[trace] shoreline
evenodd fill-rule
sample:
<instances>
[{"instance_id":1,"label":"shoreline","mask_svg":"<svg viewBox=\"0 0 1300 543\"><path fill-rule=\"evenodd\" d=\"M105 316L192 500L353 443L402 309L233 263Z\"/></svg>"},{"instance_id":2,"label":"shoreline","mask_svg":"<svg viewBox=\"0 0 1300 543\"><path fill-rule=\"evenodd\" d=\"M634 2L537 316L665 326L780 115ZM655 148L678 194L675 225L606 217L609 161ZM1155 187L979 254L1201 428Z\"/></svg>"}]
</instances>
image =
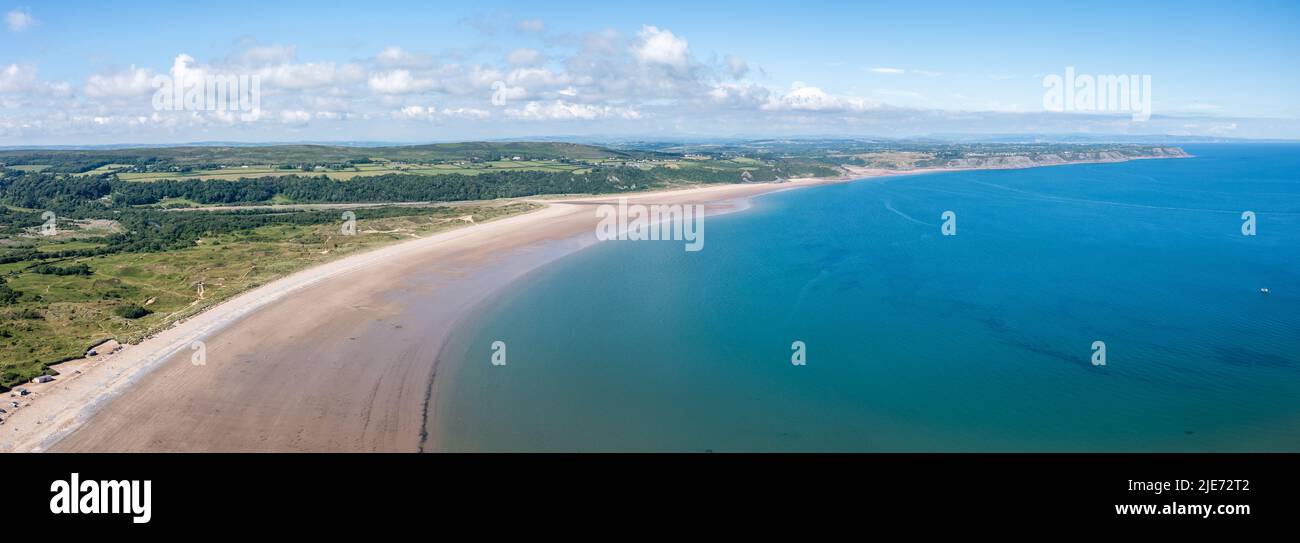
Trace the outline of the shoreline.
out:
<instances>
[{"instance_id":1,"label":"shoreline","mask_svg":"<svg viewBox=\"0 0 1300 543\"><path fill-rule=\"evenodd\" d=\"M264 450L275 451L318 450L416 450L416 445L388 435L368 445L367 440L323 439L301 444L273 442L268 431L257 431L246 441L226 439L196 447L190 437L175 443L161 437L174 430L190 434L188 421L166 426L156 419L180 402L201 400L243 404L270 397L269 389L295 388L269 375L262 386L241 387L231 359L250 358L247 341L233 341L229 338L272 331L301 332L300 315L349 309L350 303L315 304L335 288L354 291L376 307L390 305L381 299L392 284L381 277L424 274L420 263L449 256L456 259L440 272L444 290L464 289L445 300L451 305L427 323L445 333L455 316L519 275L586 245L568 242L577 234L594 231L586 222L596 223L588 205L628 196L633 202L648 199L701 199L711 205L772 190L847 180L856 176L828 179L807 179L781 183L713 185L616 195L564 197L536 201L547 206L536 211L381 247L300 271L228 299L141 342L105 356L92 364L76 360L83 373L64 372L60 379L45 385L38 399L14 413L0 427L0 452L33 452L51 450L137 451ZM327 388L346 396L345 389L372 384L384 374L332 379ZM371 410L366 398L343 398L338 415ZM192 341L205 341L206 365L189 365ZM313 362L283 351L275 362L284 369ZM470 270L481 273L489 270L493 280L475 283L455 280ZM492 251L530 253L523 258L494 265ZM380 269L401 270L400 274L376 273L349 284L349 279ZM403 358L402 370L419 374L418 362ZM244 413L252 427L267 413ZM392 385L394 396L409 396L414 391ZM549 243L570 246L538 252L536 247ZM270 319L264 318L287 304L295 307ZM314 395L309 387L292 391L295 396ZM154 428L139 428L135 419L146 418ZM78 444L55 447L74 435ZM93 432L78 432L89 427L112 427ZM330 337L316 337L305 341L328 342ZM423 338L440 346L443 338ZM388 421L396 426L410 426L406 421ZM344 339L361 335L349 330ZM100 442L88 433L106 436ZM383 313L394 313L394 307L385 307ZM201 409L191 415L204 419ZM136 414L117 413L118 407ZM416 437L419 429L405 428ZM422 387L428 380L415 378Z\"/></svg>"},{"instance_id":2,"label":"shoreline","mask_svg":"<svg viewBox=\"0 0 1300 543\"><path fill-rule=\"evenodd\" d=\"M60 374L55 381L41 385L22 385L41 397L11 415L0 428L0 452L39 451L56 442L108 402L169 358L181 354L188 354L188 348L193 341L218 332L243 317L271 303L318 283L359 269L378 260L397 256L414 245L459 237L467 227L438 233L424 238L386 245L300 270L234 296L159 331L137 344L124 345L96 358L79 358L57 364ZM482 223L488 225L542 212L544 208L529 213ZM25 430L18 425L25 422L29 429ZM30 426L43 426L34 431Z\"/></svg>"},{"instance_id":3,"label":"shoreline","mask_svg":"<svg viewBox=\"0 0 1300 543\"><path fill-rule=\"evenodd\" d=\"M546 205L540 210L385 246L308 268L230 298L136 345L128 346L49 384L36 401L10 415L0 430L0 452L71 451L411 451L425 449L426 422L447 337L479 304L539 267L593 244L596 219L589 206L627 198L632 203L695 203L709 205L708 215L739 210L738 205L757 195L833 183L907 175L1020 167L893 170L850 168L845 176L760 183L678 187L624 194L570 197L549 195L526 199ZM206 365L188 365L191 342L205 341ZM411 306L418 294L437 298L433 308ZM1121 162L1125 159L1028 166ZM362 312L357 319L328 316Z\"/></svg>"},{"instance_id":4,"label":"shoreline","mask_svg":"<svg viewBox=\"0 0 1300 543\"><path fill-rule=\"evenodd\" d=\"M429 423L436 418L438 394L437 387L449 380L453 381L459 360L450 357L448 350L451 346L450 333L462 330L485 313L492 302L505 295L509 288L519 283L527 281L529 276L541 270L545 265L530 268L511 281L500 284L479 303L470 308L448 328L448 337L443 339L438 347L435 363L426 386L426 392L421 410L421 421L420 439L416 452L439 452L437 435L429 432ZM846 175L834 178L805 178L797 185L780 187L774 185L791 185L790 181L743 185L710 185L685 189L673 188L635 193L636 196L672 195L704 188L716 188L760 185L771 190L764 190L733 198L704 202L706 216L713 217L746 211L752 207L752 198L813 186L849 182L883 176ZM612 203L608 196L562 200L566 203L576 203L586 206L596 203ZM557 256L553 262L601 242L595 242ZM594 229L596 220L591 222ZM617 201L619 195L612 198ZM660 202L642 202L647 204Z\"/></svg>"}]
</instances>

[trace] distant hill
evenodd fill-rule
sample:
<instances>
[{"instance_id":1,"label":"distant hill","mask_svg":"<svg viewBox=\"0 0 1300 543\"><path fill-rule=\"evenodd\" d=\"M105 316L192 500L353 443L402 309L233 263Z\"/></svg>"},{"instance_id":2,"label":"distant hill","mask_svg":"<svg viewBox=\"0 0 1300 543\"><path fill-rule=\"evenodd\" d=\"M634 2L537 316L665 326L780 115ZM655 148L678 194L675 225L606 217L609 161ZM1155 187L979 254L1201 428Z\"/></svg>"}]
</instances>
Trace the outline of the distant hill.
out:
<instances>
[{"instance_id":1,"label":"distant hill","mask_svg":"<svg viewBox=\"0 0 1300 543\"><path fill-rule=\"evenodd\" d=\"M256 146L230 145L79 149L22 149L0 150L0 163L12 165L24 164L75 163L84 165L129 164L164 161L180 166L196 165L286 164L305 163L338 163L379 159L402 162L473 160L495 160L503 157L548 160L566 159L575 160L630 159L656 155L653 151L614 150L590 145L559 142L468 142L402 146L368 147L305 144Z\"/></svg>"}]
</instances>

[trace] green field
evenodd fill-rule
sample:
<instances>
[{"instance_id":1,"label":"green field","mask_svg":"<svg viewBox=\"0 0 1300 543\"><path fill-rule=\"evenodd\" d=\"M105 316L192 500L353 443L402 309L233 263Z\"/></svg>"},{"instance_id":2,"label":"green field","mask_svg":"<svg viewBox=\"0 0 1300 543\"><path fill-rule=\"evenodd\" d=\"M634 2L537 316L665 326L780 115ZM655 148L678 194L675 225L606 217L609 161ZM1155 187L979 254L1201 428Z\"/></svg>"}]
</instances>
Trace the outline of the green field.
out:
<instances>
[{"instance_id":1,"label":"green field","mask_svg":"<svg viewBox=\"0 0 1300 543\"><path fill-rule=\"evenodd\" d=\"M168 179L235 180L246 178L275 177L293 175L325 175L333 179L346 180L358 176L400 173L399 169L381 165L366 164L347 169L333 170L317 168L307 171L300 169L286 169L271 165L246 166L197 170L183 173L166 171L156 172L117 172L117 177L126 181L139 181L144 182Z\"/></svg>"},{"instance_id":2,"label":"green field","mask_svg":"<svg viewBox=\"0 0 1300 543\"><path fill-rule=\"evenodd\" d=\"M404 173L424 175L452 174L471 175L503 170L526 171L572 172L580 174L590 170L584 165L541 160L497 160L475 163L433 164L415 164L397 163L365 164L336 169L318 167L310 170L287 169L271 165L245 166L226 168L206 169L183 172L160 171L156 172L127 172L121 165L103 166L80 175L98 175L114 173L122 180L144 182L172 179L233 180L247 178L276 177L295 175L323 175L336 180L349 180L357 177Z\"/></svg>"}]
</instances>

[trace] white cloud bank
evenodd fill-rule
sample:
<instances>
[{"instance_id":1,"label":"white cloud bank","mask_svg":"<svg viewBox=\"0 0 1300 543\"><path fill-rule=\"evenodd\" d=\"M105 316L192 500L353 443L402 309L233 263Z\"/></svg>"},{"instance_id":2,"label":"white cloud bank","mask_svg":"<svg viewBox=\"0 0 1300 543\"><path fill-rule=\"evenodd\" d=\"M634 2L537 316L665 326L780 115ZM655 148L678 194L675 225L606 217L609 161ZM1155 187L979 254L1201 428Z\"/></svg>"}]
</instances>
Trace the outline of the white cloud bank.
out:
<instances>
[{"instance_id":1,"label":"white cloud bank","mask_svg":"<svg viewBox=\"0 0 1300 543\"><path fill-rule=\"evenodd\" d=\"M632 48L633 53L637 59L644 64L668 66L678 70L686 70L689 48L687 40L677 36L667 29L662 30L654 26L645 25L637 35L638 39Z\"/></svg>"},{"instance_id":2,"label":"white cloud bank","mask_svg":"<svg viewBox=\"0 0 1300 543\"><path fill-rule=\"evenodd\" d=\"M408 44L389 44L360 57L336 60L313 58L293 44L241 42L227 54L198 59L177 50L170 66L133 65L91 73L74 82L42 80L34 62L0 65L0 142L8 144L237 139L260 141L301 138L307 132L317 139L428 139L432 133L421 122L448 128L442 139L568 134L575 123L598 123L599 134L710 134L851 133L883 135L971 130L1060 132L1094 130L1153 132L1178 129L1232 136L1260 123L1181 118L1176 126L1117 124L1114 119L1044 116L1036 111L965 99L953 110L925 109L932 99L905 86L918 78L893 76L939 77L938 72L880 66L870 71L887 76L897 89L874 89L868 97L846 93L818 81L781 86L765 82L771 76L734 52L709 52L702 62L685 38L670 29L646 24L630 34L611 30L572 35L550 35L540 20L513 23L527 46L477 51L423 51ZM175 80L208 76L257 76L261 85L261 111L247 119L222 111L155 111L151 102L154 78L163 74ZM884 102L902 99L910 108L893 107ZM1029 84L1031 95L1041 92L1036 81ZM18 24L24 30L36 24L33 19ZM1294 122L1279 130L1296 130Z\"/></svg>"},{"instance_id":3,"label":"white cloud bank","mask_svg":"<svg viewBox=\"0 0 1300 543\"><path fill-rule=\"evenodd\" d=\"M572 103L559 100L549 102L528 102L523 108L506 110L506 115L519 119L538 121L554 121L615 119L633 120L641 118L641 114L637 111L629 108Z\"/></svg>"},{"instance_id":4,"label":"white cloud bank","mask_svg":"<svg viewBox=\"0 0 1300 543\"><path fill-rule=\"evenodd\" d=\"M5 18L6 25L12 32L22 32L40 23L33 15L28 8L19 8L7 12Z\"/></svg>"}]
</instances>

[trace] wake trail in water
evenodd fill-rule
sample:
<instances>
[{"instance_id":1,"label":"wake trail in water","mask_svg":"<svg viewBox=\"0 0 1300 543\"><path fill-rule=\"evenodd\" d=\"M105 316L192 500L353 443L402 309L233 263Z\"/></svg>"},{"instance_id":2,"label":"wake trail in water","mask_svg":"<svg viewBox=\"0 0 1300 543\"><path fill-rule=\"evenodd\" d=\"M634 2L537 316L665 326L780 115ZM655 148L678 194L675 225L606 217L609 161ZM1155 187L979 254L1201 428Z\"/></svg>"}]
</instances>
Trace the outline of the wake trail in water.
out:
<instances>
[{"instance_id":1,"label":"wake trail in water","mask_svg":"<svg viewBox=\"0 0 1300 543\"><path fill-rule=\"evenodd\" d=\"M794 310L789 313L792 318L798 315L809 292L819 284L825 281L830 275L829 270L823 268L817 276L806 282L801 289L793 306Z\"/></svg>"},{"instance_id":2,"label":"wake trail in water","mask_svg":"<svg viewBox=\"0 0 1300 543\"><path fill-rule=\"evenodd\" d=\"M922 221L916 219L900 211L893 207L890 201L885 201L884 205L886 209L914 223L923 225L930 226L929 224Z\"/></svg>"}]
</instances>

